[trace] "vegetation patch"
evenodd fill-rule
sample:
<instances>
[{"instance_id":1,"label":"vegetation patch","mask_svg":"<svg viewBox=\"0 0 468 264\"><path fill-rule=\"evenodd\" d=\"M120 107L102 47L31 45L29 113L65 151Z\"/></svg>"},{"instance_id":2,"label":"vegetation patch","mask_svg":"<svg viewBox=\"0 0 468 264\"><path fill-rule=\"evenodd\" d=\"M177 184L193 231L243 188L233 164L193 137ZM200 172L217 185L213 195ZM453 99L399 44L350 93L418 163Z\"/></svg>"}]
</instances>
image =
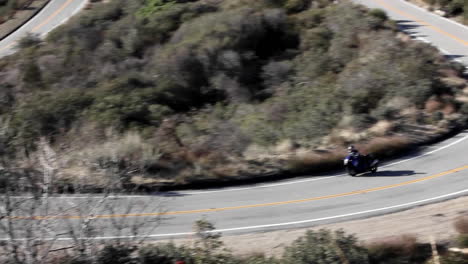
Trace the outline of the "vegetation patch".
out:
<instances>
[{"instance_id":1,"label":"vegetation patch","mask_svg":"<svg viewBox=\"0 0 468 264\"><path fill-rule=\"evenodd\" d=\"M443 12L442 15L449 17L461 18L460 19L460 21L466 24L468 24L468 4L466 1L462 0L422 0L425 4L429 5L430 10L432 11L435 9L439 10Z\"/></svg>"},{"instance_id":2,"label":"vegetation patch","mask_svg":"<svg viewBox=\"0 0 468 264\"><path fill-rule=\"evenodd\" d=\"M395 25L382 10L370 10L347 2L341 3L325 0L308 1L286 0L282 1L212 0L185 1L177 0L115 0L103 3L94 3L91 9L55 30L43 41L31 36L22 41L20 52L1 61L0 123L5 132L1 134L8 166L19 167L37 162L38 140L44 137L61 160L61 170L85 172L92 178L101 179L115 173L126 183L145 182L182 184L204 180L224 180L288 173L313 172L336 166L346 144L361 142L363 150L385 156L466 125L463 67L450 62L433 47L399 37Z\"/></svg>"}]
</instances>

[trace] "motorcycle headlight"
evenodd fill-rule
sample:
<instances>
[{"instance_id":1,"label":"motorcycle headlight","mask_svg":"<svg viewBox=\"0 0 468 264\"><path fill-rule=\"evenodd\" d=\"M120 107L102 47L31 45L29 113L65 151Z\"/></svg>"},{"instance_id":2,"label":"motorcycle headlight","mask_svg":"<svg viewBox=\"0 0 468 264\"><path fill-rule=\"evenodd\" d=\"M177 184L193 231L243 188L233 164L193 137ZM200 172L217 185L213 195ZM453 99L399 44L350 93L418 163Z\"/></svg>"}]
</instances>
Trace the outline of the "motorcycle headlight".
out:
<instances>
[{"instance_id":1,"label":"motorcycle headlight","mask_svg":"<svg viewBox=\"0 0 468 264\"><path fill-rule=\"evenodd\" d=\"M344 159L344 165L348 165L347 164L349 160L350 159Z\"/></svg>"}]
</instances>

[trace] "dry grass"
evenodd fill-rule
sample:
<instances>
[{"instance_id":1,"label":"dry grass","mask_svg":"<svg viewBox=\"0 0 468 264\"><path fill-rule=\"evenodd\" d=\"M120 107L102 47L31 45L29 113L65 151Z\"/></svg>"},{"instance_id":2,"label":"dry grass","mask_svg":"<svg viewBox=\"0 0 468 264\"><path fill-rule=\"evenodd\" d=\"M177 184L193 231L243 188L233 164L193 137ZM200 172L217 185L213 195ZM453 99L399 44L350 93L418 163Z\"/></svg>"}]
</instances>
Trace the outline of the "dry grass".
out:
<instances>
[{"instance_id":1,"label":"dry grass","mask_svg":"<svg viewBox=\"0 0 468 264\"><path fill-rule=\"evenodd\" d=\"M432 113L439 110L443 107L443 103L438 99L436 98L432 98L428 100L427 100L425 104L425 111L431 113Z\"/></svg>"},{"instance_id":2,"label":"dry grass","mask_svg":"<svg viewBox=\"0 0 468 264\"><path fill-rule=\"evenodd\" d=\"M431 256L431 249L429 244L421 244L417 242L417 238L413 235L407 235L409 234L398 237L394 237L378 241L371 244L367 247L369 251L369 258L372 263L425 263Z\"/></svg>"},{"instance_id":3,"label":"dry grass","mask_svg":"<svg viewBox=\"0 0 468 264\"><path fill-rule=\"evenodd\" d=\"M108 160L117 162L121 160L132 161L139 161L156 160L160 158L161 154L156 146L144 140L139 134L130 132L121 137L110 140L102 144L88 148L81 152L81 157L92 162L97 162L100 160Z\"/></svg>"},{"instance_id":4,"label":"dry grass","mask_svg":"<svg viewBox=\"0 0 468 264\"><path fill-rule=\"evenodd\" d=\"M394 123L391 122L386 120L383 120L378 122L374 125L368 130L370 134L377 136L385 136L389 134L392 130L394 126Z\"/></svg>"},{"instance_id":5,"label":"dry grass","mask_svg":"<svg viewBox=\"0 0 468 264\"><path fill-rule=\"evenodd\" d=\"M318 151L312 152L299 154L291 158L288 162L287 169L293 172L305 173L306 172L315 172L327 170L335 168L341 164L341 161L346 154L345 149L340 149L338 150L325 151L317 152Z\"/></svg>"},{"instance_id":6,"label":"dry grass","mask_svg":"<svg viewBox=\"0 0 468 264\"><path fill-rule=\"evenodd\" d=\"M378 248L383 249L397 249L402 251L402 253L406 254L410 254L416 247L417 243L417 239L415 235L411 234L405 234L400 236L394 237L383 238L375 241L369 245L367 246L372 250L374 250Z\"/></svg>"},{"instance_id":7,"label":"dry grass","mask_svg":"<svg viewBox=\"0 0 468 264\"><path fill-rule=\"evenodd\" d=\"M456 113L456 106L452 103L446 103L442 109L442 114L443 112L445 116L450 115Z\"/></svg>"},{"instance_id":8,"label":"dry grass","mask_svg":"<svg viewBox=\"0 0 468 264\"><path fill-rule=\"evenodd\" d=\"M317 172L339 168L342 160L346 155L346 151L344 147L340 147L336 149L316 150L304 149L300 148L283 155L286 159L286 169L291 172L296 173L306 173ZM384 136L374 138L369 141L355 144L362 154L367 154L371 153L381 158L392 156L408 148L412 144L408 138L401 136ZM391 123L383 122L373 129L377 133L385 134L391 127Z\"/></svg>"},{"instance_id":9,"label":"dry grass","mask_svg":"<svg viewBox=\"0 0 468 264\"><path fill-rule=\"evenodd\" d=\"M408 148L411 144L410 140L403 136L390 136L386 137L382 137L374 138L369 141L365 143L361 143L356 145L359 150L364 154L371 153L381 157L391 156Z\"/></svg>"},{"instance_id":10,"label":"dry grass","mask_svg":"<svg viewBox=\"0 0 468 264\"><path fill-rule=\"evenodd\" d=\"M461 216L456 219L455 220L454 225L455 229L459 234L457 238L458 245L463 248L468 248L468 216Z\"/></svg>"},{"instance_id":11,"label":"dry grass","mask_svg":"<svg viewBox=\"0 0 468 264\"><path fill-rule=\"evenodd\" d=\"M324 145L330 145L341 146L345 145L350 142L359 142L369 137L368 133L364 132L359 133L353 129L348 128L346 129L335 129L331 132L329 136L325 137L324 141Z\"/></svg>"},{"instance_id":12,"label":"dry grass","mask_svg":"<svg viewBox=\"0 0 468 264\"><path fill-rule=\"evenodd\" d=\"M461 89L462 88L467 84L467 80L461 77L457 76L449 76L451 77L446 77L441 79L443 82L450 86Z\"/></svg>"}]
</instances>

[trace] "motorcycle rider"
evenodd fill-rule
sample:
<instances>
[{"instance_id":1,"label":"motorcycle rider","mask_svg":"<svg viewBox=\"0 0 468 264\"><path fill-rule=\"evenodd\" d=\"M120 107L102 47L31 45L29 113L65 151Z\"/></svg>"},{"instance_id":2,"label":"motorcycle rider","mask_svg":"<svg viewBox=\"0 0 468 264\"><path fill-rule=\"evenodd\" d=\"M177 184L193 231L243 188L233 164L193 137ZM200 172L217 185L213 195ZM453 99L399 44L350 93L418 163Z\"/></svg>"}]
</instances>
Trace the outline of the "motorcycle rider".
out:
<instances>
[{"instance_id":1,"label":"motorcycle rider","mask_svg":"<svg viewBox=\"0 0 468 264\"><path fill-rule=\"evenodd\" d=\"M348 148L348 152L351 156L352 155L356 157L359 157L360 155L359 151L356 149L354 145L350 145Z\"/></svg>"},{"instance_id":2,"label":"motorcycle rider","mask_svg":"<svg viewBox=\"0 0 468 264\"><path fill-rule=\"evenodd\" d=\"M367 165L365 166L369 166L370 164L369 160L368 155L361 155L357 149L356 149L354 145L350 145L348 148L348 153L354 157L358 159L359 162L365 162L363 163Z\"/></svg>"}]
</instances>

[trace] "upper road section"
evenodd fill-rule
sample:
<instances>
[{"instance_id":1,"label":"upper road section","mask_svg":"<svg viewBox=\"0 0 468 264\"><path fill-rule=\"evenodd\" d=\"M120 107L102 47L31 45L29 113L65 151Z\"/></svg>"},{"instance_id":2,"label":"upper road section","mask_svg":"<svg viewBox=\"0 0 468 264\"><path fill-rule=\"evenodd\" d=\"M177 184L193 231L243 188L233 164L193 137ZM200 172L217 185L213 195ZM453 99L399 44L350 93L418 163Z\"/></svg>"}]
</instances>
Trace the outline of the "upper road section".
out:
<instances>
[{"instance_id":1,"label":"upper road section","mask_svg":"<svg viewBox=\"0 0 468 264\"><path fill-rule=\"evenodd\" d=\"M386 11L391 19L396 20L401 30L405 32L414 38L425 42L430 43L436 47L448 57L462 63L468 67L468 27L437 15L418 7L403 0L354 0L352 1L366 6L370 8L378 8Z\"/></svg>"},{"instance_id":2,"label":"upper road section","mask_svg":"<svg viewBox=\"0 0 468 264\"><path fill-rule=\"evenodd\" d=\"M15 50L17 41L23 37L28 33L38 34L42 36L46 34L64 22L84 7L88 2L88 0L51 0L49 4L40 12L19 29L0 42L0 57L12 54Z\"/></svg>"}]
</instances>

